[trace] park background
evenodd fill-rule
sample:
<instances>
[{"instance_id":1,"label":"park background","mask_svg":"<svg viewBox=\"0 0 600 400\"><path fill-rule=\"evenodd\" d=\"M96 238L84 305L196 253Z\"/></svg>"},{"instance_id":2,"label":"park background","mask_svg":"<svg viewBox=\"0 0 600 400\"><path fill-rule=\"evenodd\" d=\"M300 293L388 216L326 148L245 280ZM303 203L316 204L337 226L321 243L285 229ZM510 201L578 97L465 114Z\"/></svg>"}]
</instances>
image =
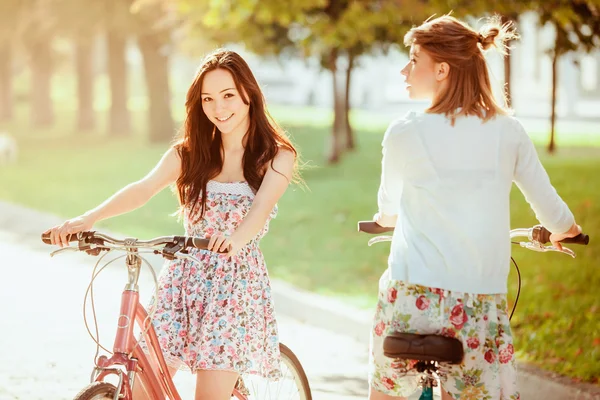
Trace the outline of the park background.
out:
<instances>
[{"instance_id":1,"label":"park background","mask_svg":"<svg viewBox=\"0 0 600 400\"><path fill-rule=\"evenodd\" d=\"M600 233L600 2L595 0L506 1L338 0L205 0L2 0L0 7L0 129L16 139L19 149L17 162L0 166L0 199L70 218L90 209L129 182L139 179L152 168L177 135L183 121L185 93L204 54L220 46L234 49L246 58L263 88L272 115L285 128L301 151L306 188L293 185L279 202L280 212L262 246L272 276L309 291L336 298L359 308L373 308L377 292L377 282L386 265L388 245L366 247L367 237L356 232L356 221L369 219L376 210L382 135L389 121L426 105L408 100L400 71L408 59L401 39L406 31L431 16L449 13L479 27L483 17L496 13L515 23L522 39L513 43L508 58L492 53L488 57L497 98L506 89L513 110L526 127L555 186L591 239L590 246L577 248L577 259L554 253L534 253L513 246L513 255L521 267L522 289L513 324L519 359L581 382L600 383L599 273L600 251L595 242ZM172 214L178 208L174 194L166 189L138 211L102 222L96 226L143 238L184 233L181 224ZM522 195L516 189L511 193L512 227L527 227L538 223ZM509 279L511 307L516 295L517 278L513 270Z\"/></svg>"}]
</instances>

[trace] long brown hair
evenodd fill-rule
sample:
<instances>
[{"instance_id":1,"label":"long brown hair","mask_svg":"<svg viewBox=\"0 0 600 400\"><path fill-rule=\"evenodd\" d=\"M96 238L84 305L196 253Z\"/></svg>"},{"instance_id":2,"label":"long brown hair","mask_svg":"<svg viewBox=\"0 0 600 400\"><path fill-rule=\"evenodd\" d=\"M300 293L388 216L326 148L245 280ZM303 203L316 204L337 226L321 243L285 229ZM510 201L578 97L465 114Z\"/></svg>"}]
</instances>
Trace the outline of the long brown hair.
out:
<instances>
[{"instance_id":1,"label":"long brown hair","mask_svg":"<svg viewBox=\"0 0 600 400\"><path fill-rule=\"evenodd\" d=\"M463 115L475 115L484 120L490 119L499 114L508 114L507 110L497 103L494 98L484 53L493 46L505 56L507 41L518 38L511 23L502 24L499 16L490 17L479 32L473 29L466 24L449 15L445 15L428 21L417 27L412 28L404 37L404 45L418 44L421 50L426 51L436 63L445 62L450 66L448 84L444 90L437 94L427 112L443 114L450 118L453 124L456 117Z\"/></svg>"},{"instance_id":2,"label":"long brown hair","mask_svg":"<svg viewBox=\"0 0 600 400\"><path fill-rule=\"evenodd\" d=\"M268 167L273 161L279 150L284 149L291 151L296 155L296 159L292 181L298 181L297 162L297 152L285 133L276 123L268 112L263 94L250 68L241 56L232 51L218 49L204 58L187 93L186 102L186 114L182 137L174 146L181 159L181 173L176 182L177 192L182 209L188 207L193 211L201 196L201 210L199 215L193 212L190 217L202 218L207 198L206 188L208 181L218 175L223 168L222 143L221 131L208 119L202 108L201 90L204 78L208 72L218 69L224 69L231 73L237 89L245 104L249 104L249 128L245 138L245 145L242 163L244 178L254 191L258 191Z\"/></svg>"}]
</instances>

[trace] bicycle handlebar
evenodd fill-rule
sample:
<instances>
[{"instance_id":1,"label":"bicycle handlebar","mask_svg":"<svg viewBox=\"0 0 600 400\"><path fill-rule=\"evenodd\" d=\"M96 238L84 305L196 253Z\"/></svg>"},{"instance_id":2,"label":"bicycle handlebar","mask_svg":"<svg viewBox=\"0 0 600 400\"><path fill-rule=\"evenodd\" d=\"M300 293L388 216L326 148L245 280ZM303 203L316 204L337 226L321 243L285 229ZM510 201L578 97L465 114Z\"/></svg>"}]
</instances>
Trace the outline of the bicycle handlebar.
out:
<instances>
[{"instance_id":1,"label":"bicycle handlebar","mask_svg":"<svg viewBox=\"0 0 600 400\"><path fill-rule=\"evenodd\" d=\"M549 238L552 233L540 225L538 225L532 228L524 230L520 234L514 236L527 236L530 240L534 240L543 244L550 242ZM394 231L394 227L382 227L374 221L358 221L358 231L371 234L380 234ZM586 245L589 243L589 236L582 233L575 237L562 240L561 243L568 243Z\"/></svg>"},{"instance_id":2,"label":"bicycle handlebar","mask_svg":"<svg viewBox=\"0 0 600 400\"><path fill-rule=\"evenodd\" d=\"M358 231L371 234L380 234L394 231L394 227L384 227L378 224L374 221L358 221Z\"/></svg>"},{"instance_id":3,"label":"bicycle handlebar","mask_svg":"<svg viewBox=\"0 0 600 400\"><path fill-rule=\"evenodd\" d=\"M538 225L532 228L532 238L537 241L544 244L550 242L550 238L551 232L542 226ZM573 238L567 238L559 242L562 243L569 243L587 245L589 242L589 235L581 233Z\"/></svg>"},{"instance_id":4,"label":"bicycle handlebar","mask_svg":"<svg viewBox=\"0 0 600 400\"><path fill-rule=\"evenodd\" d=\"M180 247L181 249L194 248L202 250L207 250L209 239L190 236L166 236L154 238L150 240L140 240L133 238L129 238L121 240L110 237L110 236L92 231L85 231L75 234L70 234L66 237L68 242L81 242L85 244L94 244L102 246L108 243L118 247L131 248L153 248L164 245L166 247ZM51 244L49 233L42 233L42 241L47 244ZM226 251L219 251L219 253L226 253Z\"/></svg>"}]
</instances>

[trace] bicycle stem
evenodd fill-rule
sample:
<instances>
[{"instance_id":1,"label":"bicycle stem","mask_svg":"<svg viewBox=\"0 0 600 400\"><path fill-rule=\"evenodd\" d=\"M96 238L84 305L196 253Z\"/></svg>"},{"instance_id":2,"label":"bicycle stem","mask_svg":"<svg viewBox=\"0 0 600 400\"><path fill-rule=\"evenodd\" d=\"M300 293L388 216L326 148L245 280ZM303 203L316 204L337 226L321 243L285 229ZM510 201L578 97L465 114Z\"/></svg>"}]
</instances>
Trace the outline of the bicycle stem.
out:
<instances>
[{"instance_id":1,"label":"bicycle stem","mask_svg":"<svg viewBox=\"0 0 600 400\"><path fill-rule=\"evenodd\" d=\"M122 296L121 307L117 327L117 331L114 346L114 352L129 354L133 349L133 344L135 341L133 337L133 331L136 314L136 309L139 298L139 287L138 282L141 269L141 257L139 256L137 248L129 247L127 249L128 253L126 257L126 263L128 274L128 281L124 289ZM134 244L132 239L131 244Z\"/></svg>"},{"instance_id":2,"label":"bicycle stem","mask_svg":"<svg viewBox=\"0 0 600 400\"><path fill-rule=\"evenodd\" d=\"M126 258L126 262L128 274L128 282L125 287L125 290L128 291L139 292L139 287L138 282L141 269L141 265L142 261L136 249L132 248L128 248L128 253Z\"/></svg>"}]
</instances>

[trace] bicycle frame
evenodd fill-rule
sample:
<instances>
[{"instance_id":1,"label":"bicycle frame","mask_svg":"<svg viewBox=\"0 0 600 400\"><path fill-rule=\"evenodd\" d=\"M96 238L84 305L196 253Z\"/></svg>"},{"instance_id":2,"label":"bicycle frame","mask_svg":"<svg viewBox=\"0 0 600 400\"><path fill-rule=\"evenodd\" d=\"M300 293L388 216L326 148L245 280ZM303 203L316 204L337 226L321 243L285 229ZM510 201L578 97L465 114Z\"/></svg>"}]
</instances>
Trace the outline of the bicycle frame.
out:
<instances>
[{"instance_id":1,"label":"bicycle frame","mask_svg":"<svg viewBox=\"0 0 600 400\"><path fill-rule=\"evenodd\" d=\"M158 339L151 322L148 318L148 313L139 301L138 279L140 273L142 260L135 248L129 248L126 260L128 271L128 282L122 294L120 312L117 323L117 329L113 347L113 355L109 358L103 355L98 358L97 365L92 373L91 382L102 381L109 375L117 375L119 379L114 400L122 399L133 400L133 386L138 373L144 388L151 399L162 400L166 398L173 400L182 400L169 373L167 365L162 353ZM134 336L134 321L142 328L142 335L147 345L149 353L148 355L142 350ZM234 388L232 395L241 400L247 399ZM122 372L124 367L126 373Z\"/></svg>"},{"instance_id":2,"label":"bicycle frame","mask_svg":"<svg viewBox=\"0 0 600 400\"><path fill-rule=\"evenodd\" d=\"M69 246L51 252L51 256L67 251L82 251L97 257L101 251L119 250L127 252L125 261L128 272L128 281L121 297L121 302L112 354L110 357L96 353L95 366L91 376L91 384L85 387L77 397L111 393L113 400L123 399L131 400L133 396L133 389L138 373L145 392L153 400L181 400L170 374L156 333L146 311L139 301L139 290L138 283L143 259L138 249L144 249L163 256L167 260L181 259L197 262L196 258L188 254L187 249L192 248L208 250L209 239L191 236L164 236L142 241L136 238L114 239L104 234L90 231L67 235L67 242L78 242L77 247ZM288 347L280 343L279 347L283 363L291 373L291 381L301 399L312 399L308 379L297 357ZM250 393L241 375L232 389L231 396L239 400L247 400ZM134 336L134 327L136 323L142 330L141 340L145 341L147 349L142 350ZM85 299L92 292L94 280L106 265L98 271L95 268ZM102 383L108 375L117 375L118 381L116 388L111 382ZM92 334L86 321L86 328L98 346L110 353L110 351L101 346L97 337ZM45 231L42 235L42 241L47 244L51 244L50 233ZM154 278L156 284L156 276L152 269ZM84 321L86 317L84 308Z\"/></svg>"}]
</instances>

